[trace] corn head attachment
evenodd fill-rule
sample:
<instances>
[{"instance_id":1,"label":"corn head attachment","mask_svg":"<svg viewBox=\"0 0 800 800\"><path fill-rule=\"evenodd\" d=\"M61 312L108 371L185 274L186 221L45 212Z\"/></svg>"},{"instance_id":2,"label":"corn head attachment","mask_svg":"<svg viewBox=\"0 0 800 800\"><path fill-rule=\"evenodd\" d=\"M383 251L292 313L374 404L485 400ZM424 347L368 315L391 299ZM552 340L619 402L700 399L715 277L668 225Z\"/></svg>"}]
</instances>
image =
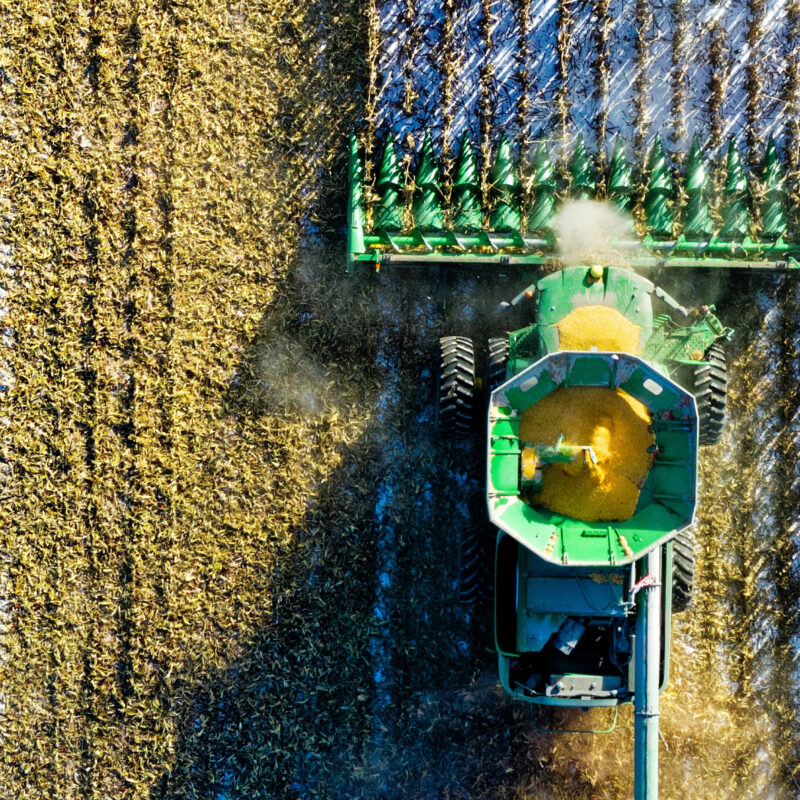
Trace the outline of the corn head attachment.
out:
<instances>
[{"instance_id":1,"label":"corn head attachment","mask_svg":"<svg viewBox=\"0 0 800 800\"><path fill-rule=\"evenodd\" d=\"M748 177L734 139L729 142L724 163L716 165L714 174L720 176L720 190L714 191L709 167L696 136L681 173L673 163L657 137L644 164L635 169L629 163L622 140L616 138L607 170L598 170L581 137L565 167L558 171L544 142L539 143L530 162L516 160L506 136L500 138L491 166L482 173L469 138L463 137L458 156L443 178L430 136L426 134L413 177L404 174L393 138L387 137L374 179L364 180L374 169L366 169L355 134L350 137L347 271L353 272L363 263L378 271L383 265L409 265L430 261L440 265L529 268L559 260L560 246L555 227L558 209L567 199L610 201L623 215L631 215L630 233L611 242L614 251L631 267L729 267L792 270L800 268L800 237L787 227L785 178L775 142L770 138L757 173Z\"/></svg>"}]
</instances>

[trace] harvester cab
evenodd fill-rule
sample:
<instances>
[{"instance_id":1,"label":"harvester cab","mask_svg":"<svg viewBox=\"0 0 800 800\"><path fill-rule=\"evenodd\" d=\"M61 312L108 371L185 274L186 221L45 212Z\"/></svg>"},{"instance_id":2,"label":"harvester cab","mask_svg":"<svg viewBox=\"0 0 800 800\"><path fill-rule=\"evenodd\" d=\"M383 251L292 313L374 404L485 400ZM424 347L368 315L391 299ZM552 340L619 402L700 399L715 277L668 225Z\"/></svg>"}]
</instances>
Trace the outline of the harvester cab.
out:
<instances>
[{"instance_id":1,"label":"harvester cab","mask_svg":"<svg viewBox=\"0 0 800 800\"><path fill-rule=\"evenodd\" d=\"M547 144L541 142L520 175L508 139L499 140L493 162L480 170L468 136L442 179L429 135L425 137L415 175L401 173L393 140L388 136L380 163L367 167L357 137L350 136L347 267L350 272L432 263L455 274L468 268L490 274L520 274L528 285L502 308L530 312L521 328L487 339L485 351L464 335L444 336L439 343L436 398L438 434L445 439L478 438L485 451L485 498L494 537L494 625L500 680L506 692L519 701L552 706L618 706L632 701L635 711L634 797L638 800L657 799L659 691L668 681L671 615L688 607L692 593L698 446L718 443L725 427L727 378L723 344L731 336L711 305L688 309L640 273L668 268L799 270L800 241L787 233L785 181L775 142L769 139L754 193L733 140L713 183L697 137L683 163L682 192L676 192L674 180L680 173L657 138L641 168L633 171L618 138L609 159L593 160L579 136L573 156L554 167ZM619 211L634 216L611 241L614 257L564 263L557 229L558 204L566 199L588 200L599 196ZM486 371L478 380L476 365L483 363ZM601 175L593 164L609 164Z\"/></svg>"}]
</instances>

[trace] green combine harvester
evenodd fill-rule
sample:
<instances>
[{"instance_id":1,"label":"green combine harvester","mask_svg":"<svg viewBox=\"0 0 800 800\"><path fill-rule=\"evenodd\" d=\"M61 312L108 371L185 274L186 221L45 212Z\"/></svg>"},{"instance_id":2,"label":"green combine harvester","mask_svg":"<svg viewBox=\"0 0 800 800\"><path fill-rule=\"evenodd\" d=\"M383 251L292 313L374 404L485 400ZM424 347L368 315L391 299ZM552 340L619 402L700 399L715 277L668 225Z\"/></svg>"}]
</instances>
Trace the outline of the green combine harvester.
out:
<instances>
[{"instance_id":1,"label":"green combine harvester","mask_svg":"<svg viewBox=\"0 0 800 800\"><path fill-rule=\"evenodd\" d=\"M558 174L546 145L540 143L525 181L515 168L508 140L501 139L485 187L468 137L445 187L427 135L412 185L404 184L394 143L388 138L372 185L368 185L356 137L350 142L348 270L400 267L425 262L504 275L516 270L528 286L501 310L525 310L530 324L490 339L478 350L467 336L445 336L438 345L437 426L442 439L467 439L478 435L486 453L485 495L494 535L494 625L500 680L506 692L518 701L548 706L613 707L635 704L635 799L656 800L658 793L659 692L668 682L671 615L687 609L692 595L698 446L718 443L725 427L727 378L723 345L732 333L707 305L690 311L638 272L652 267L798 269L799 243L787 233L784 175L773 140L767 146L754 198L735 143L729 143L719 196L712 195L708 168L696 137L686 159L681 198L676 200L675 171L657 139L637 184L646 187L637 200L633 173L620 140L615 143L607 172L598 175L581 139L567 167ZM613 244L618 264L561 264L555 224L559 203L565 199L592 200L601 190L603 199L637 218Z\"/></svg>"}]
</instances>

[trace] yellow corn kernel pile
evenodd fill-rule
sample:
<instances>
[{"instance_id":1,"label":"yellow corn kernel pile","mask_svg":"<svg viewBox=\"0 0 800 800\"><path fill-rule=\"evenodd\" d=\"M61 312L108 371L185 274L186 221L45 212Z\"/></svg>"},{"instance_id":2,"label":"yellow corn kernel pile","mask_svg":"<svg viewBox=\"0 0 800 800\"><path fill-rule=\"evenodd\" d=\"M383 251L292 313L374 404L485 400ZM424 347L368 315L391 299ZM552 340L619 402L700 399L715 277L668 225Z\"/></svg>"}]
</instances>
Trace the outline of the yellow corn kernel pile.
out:
<instances>
[{"instance_id":1,"label":"yellow corn kernel pile","mask_svg":"<svg viewBox=\"0 0 800 800\"><path fill-rule=\"evenodd\" d=\"M599 351L622 352L638 355L641 350L641 328L627 319L617 310L608 306L595 305L575 308L555 325L558 331L560 350L586 351L595 346Z\"/></svg>"},{"instance_id":2,"label":"yellow corn kernel pile","mask_svg":"<svg viewBox=\"0 0 800 800\"><path fill-rule=\"evenodd\" d=\"M525 498L532 504L585 521L618 521L629 519L634 513L641 489L654 457L648 450L655 442L649 413L644 405L620 389L575 386L558 389L524 411L521 416L520 441L525 444L555 445L560 434L564 435L566 444L593 447L597 460L594 464L589 458L575 462L551 464L543 467L543 489L539 492L532 492Z\"/></svg>"}]
</instances>

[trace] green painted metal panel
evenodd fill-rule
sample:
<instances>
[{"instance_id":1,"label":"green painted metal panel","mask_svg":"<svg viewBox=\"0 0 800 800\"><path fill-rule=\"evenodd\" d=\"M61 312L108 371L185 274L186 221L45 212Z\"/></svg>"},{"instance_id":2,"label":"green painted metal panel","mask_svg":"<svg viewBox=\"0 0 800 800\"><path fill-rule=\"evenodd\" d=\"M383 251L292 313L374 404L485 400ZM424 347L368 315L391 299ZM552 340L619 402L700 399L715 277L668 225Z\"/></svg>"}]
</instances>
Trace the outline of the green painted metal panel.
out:
<instances>
[{"instance_id":1,"label":"green painted metal panel","mask_svg":"<svg viewBox=\"0 0 800 800\"><path fill-rule=\"evenodd\" d=\"M493 453L491 460L490 474L491 484L491 490L497 493L515 495L519 493L519 453Z\"/></svg>"},{"instance_id":2,"label":"green painted metal panel","mask_svg":"<svg viewBox=\"0 0 800 800\"><path fill-rule=\"evenodd\" d=\"M672 422L691 419L694 412L694 402L692 396L679 386L671 381L659 381L658 375L654 375L655 368L639 360L638 363L620 370L617 375L617 386L648 407L652 413L655 426L661 421Z\"/></svg>"},{"instance_id":3,"label":"green painted metal panel","mask_svg":"<svg viewBox=\"0 0 800 800\"><path fill-rule=\"evenodd\" d=\"M550 552L550 560L560 561L562 553L559 538L559 529L551 515L546 515L524 502L515 496L502 505L493 504L497 517L495 523L500 522L497 526L503 530L512 530L516 532L515 538L527 548L536 552L541 552L546 550L552 545Z\"/></svg>"},{"instance_id":4,"label":"green painted metal panel","mask_svg":"<svg viewBox=\"0 0 800 800\"><path fill-rule=\"evenodd\" d=\"M576 357L571 370L563 385L568 386L614 386L614 362L589 356L584 358Z\"/></svg>"},{"instance_id":5,"label":"green painted metal panel","mask_svg":"<svg viewBox=\"0 0 800 800\"><path fill-rule=\"evenodd\" d=\"M558 385L548 373L544 373L537 377L535 383L532 378L528 380L515 381L514 385L508 388L507 399L515 409L523 409L528 407L542 398L554 390Z\"/></svg>"},{"instance_id":6,"label":"green painted metal panel","mask_svg":"<svg viewBox=\"0 0 800 800\"><path fill-rule=\"evenodd\" d=\"M509 407L503 407L498 410L501 415L492 426L490 431L490 435L493 439L497 437L514 437L518 436L519 428L519 419L515 416L510 416L515 413L513 409Z\"/></svg>"},{"instance_id":7,"label":"green painted metal panel","mask_svg":"<svg viewBox=\"0 0 800 800\"><path fill-rule=\"evenodd\" d=\"M608 615L622 616L625 610L621 607L622 585L609 582L602 582L585 575L562 575L549 577L537 576L525 578L524 583L526 588L524 602L519 604L533 614L557 614L587 616Z\"/></svg>"},{"instance_id":8,"label":"green painted metal panel","mask_svg":"<svg viewBox=\"0 0 800 800\"><path fill-rule=\"evenodd\" d=\"M442 189L438 166L431 141L430 134L426 132L424 139L422 152L415 180L416 187L413 200L412 211L415 228L419 230L438 230L444 227L444 214L442 204Z\"/></svg>"},{"instance_id":9,"label":"green painted metal panel","mask_svg":"<svg viewBox=\"0 0 800 800\"><path fill-rule=\"evenodd\" d=\"M671 322L655 328L643 351L643 356L648 362L662 364L673 362L702 364L702 356L714 342L722 338L727 338L733 333L733 329L715 325L718 321L715 316L709 314L710 318L700 317L689 327L678 328ZM701 356L698 360L697 355Z\"/></svg>"},{"instance_id":10,"label":"green painted metal panel","mask_svg":"<svg viewBox=\"0 0 800 800\"><path fill-rule=\"evenodd\" d=\"M506 437L504 438L493 438L491 444L492 452L501 454L506 453L514 453L518 454L520 450L519 440L515 437Z\"/></svg>"},{"instance_id":11,"label":"green painted metal panel","mask_svg":"<svg viewBox=\"0 0 800 800\"><path fill-rule=\"evenodd\" d=\"M659 459L661 463L680 463L685 464L690 463L693 456L689 438L683 435L678 435L670 430L662 430L656 434L656 445L660 452Z\"/></svg>"},{"instance_id":12,"label":"green painted metal panel","mask_svg":"<svg viewBox=\"0 0 800 800\"><path fill-rule=\"evenodd\" d=\"M452 198L453 202L452 209L453 226L456 231L465 232L479 230L482 222L482 214L480 198L480 184L478 167L469 137L466 132L462 138L459 158L453 183Z\"/></svg>"},{"instance_id":13,"label":"green painted metal panel","mask_svg":"<svg viewBox=\"0 0 800 800\"><path fill-rule=\"evenodd\" d=\"M354 271L356 256L363 254L365 249L364 237L365 217L364 213L362 184L363 176L363 170L357 139L352 132L349 137L349 150L348 169L349 193L347 213L347 269L350 274Z\"/></svg>"},{"instance_id":14,"label":"green painted metal panel","mask_svg":"<svg viewBox=\"0 0 800 800\"><path fill-rule=\"evenodd\" d=\"M519 491L519 459L520 447L518 438L519 420L515 418L509 418L506 414L513 413L511 408L505 408L501 413L505 412L493 425L490 431L490 445L492 454L489 478L492 492L502 495L517 495Z\"/></svg>"}]
</instances>

